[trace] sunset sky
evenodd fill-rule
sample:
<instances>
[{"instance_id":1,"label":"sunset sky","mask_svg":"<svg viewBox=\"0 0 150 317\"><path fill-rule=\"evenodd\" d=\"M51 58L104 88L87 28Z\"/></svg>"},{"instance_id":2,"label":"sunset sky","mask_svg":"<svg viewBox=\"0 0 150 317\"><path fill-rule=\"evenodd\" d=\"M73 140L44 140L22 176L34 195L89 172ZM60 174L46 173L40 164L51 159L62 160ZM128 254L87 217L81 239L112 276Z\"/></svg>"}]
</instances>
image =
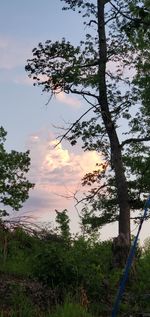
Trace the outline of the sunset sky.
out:
<instances>
[{"instance_id":1,"label":"sunset sky","mask_svg":"<svg viewBox=\"0 0 150 317\"><path fill-rule=\"evenodd\" d=\"M83 29L80 18L77 14L68 11L62 12L62 2L59 0L28 0L24 1L16 0L6 0L1 2L0 19L0 98L1 96L0 110L1 124L8 133L7 142L7 150L13 149L23 151L30 148L31 158L31 169L29 175L30 179L36 184L35 189L30 194L30 198L25 204L20 214L31 214L38 221L48 221L54 218L54 209L62 210L68 207L72 221L72 230L76 232L77 226L77 213L74 207L75 201L72 199L67 199L63 196L73 196L74 192L81 190L81 179L84 174L95 169L96 163L101 161L101 156L93 152L91 153L83 152L79 146L74 148L68 144L64 143L55 148L56 138L60 132L53 126L65 126L65 122L74 121L87 109L88 105L84 104L80 98L76 98L72 96L67 96L62 93L56 98L52 99L48 106L45 105L49 98L49 95L42 95L40 88L32 87L32 82L28 78L24 69L27 59L32 57L32 50L38 43L50 39L54 41L64 37L69 40L74 44L78 44L78 42L82 36ZM117 225L108 227L107 234L105 228L101 237L107 237L117 234ZM142 240L148 235L148 223L142 233Z\"/></svg>"}]
</instances>

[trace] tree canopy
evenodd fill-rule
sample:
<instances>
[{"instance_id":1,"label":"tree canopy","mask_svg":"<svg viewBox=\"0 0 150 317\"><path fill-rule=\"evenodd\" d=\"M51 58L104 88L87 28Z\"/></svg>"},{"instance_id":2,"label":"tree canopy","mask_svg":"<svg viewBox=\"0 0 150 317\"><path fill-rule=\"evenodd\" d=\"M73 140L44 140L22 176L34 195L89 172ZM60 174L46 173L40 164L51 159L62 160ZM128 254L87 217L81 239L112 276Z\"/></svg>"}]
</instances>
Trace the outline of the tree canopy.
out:
<instances>
[{"instance_id":1,"label":"tree canopy","mask_svg":"<svg viewBox=\"0 0 150 317\"><path fill-rule=\"evenodd\" d=\"M130 244L130 214L131 210L142 211L144 195L148 195L150 187L149 183L150 169L149 161L150 153L148 144L150 140L149 119L149 47L148 43L149 35L149 12L150 6L149 1L127 0L108 1L102 0L93 1L77 0L61 0L64 4L64 10L76 10L83 16L84 29L89 30L78 46L74 46L64 38L60 41L53 42L48 39L44 44L39 43L38 47L33 49L33 58L28 60L26 67L29 76L33 78L34 84L42 87L43 91L50 92L52 96L62 91L68 94L72 93L81 96L90 108L72 124L62 139L68 139L74 146L78 139L82 140L83 150L96 150L103 156L105 164L103 170L85 175L83 184L95 184L95 187L87 197L87 205L84 209L85 213L84 221L89 222L94 226L99 226L105 223L117 220L119 221L119 235L123 235ZM91 118L86 120L86 112L91 112Z\"/></svg>"},{"instance_id":2,"label":"tree canopy","mask_svg":"<svg viewBox=\"0 0 150 317\"><path fill-rule=\"evenodd\" d=\"M8 206L17 211L21 208L23 203L28 197L29 189L33 187L33 184L29 182L26 178L26 173L29 171L30 163L29 151L24 152L20 152L13 150L9 153L5 150L4 143L6 139L7 133L2 126L0 129L0 201L1 205L0 214L2 216L8 215L8 212L6 206Z\"/></svg>"}]
</instances>

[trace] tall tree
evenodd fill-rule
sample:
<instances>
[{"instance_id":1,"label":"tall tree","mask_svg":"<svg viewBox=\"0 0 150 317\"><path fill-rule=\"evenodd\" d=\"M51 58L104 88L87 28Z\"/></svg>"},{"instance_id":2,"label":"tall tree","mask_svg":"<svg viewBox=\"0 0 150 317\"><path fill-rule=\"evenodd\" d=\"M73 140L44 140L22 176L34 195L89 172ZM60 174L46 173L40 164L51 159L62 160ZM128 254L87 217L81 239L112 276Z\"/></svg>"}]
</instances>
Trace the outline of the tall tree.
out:
<instances>
[{"instance_id":1,"label":"tall tree","mask_svg":"<svg viewBox=\"0 0 150 317\"><path fill-rule=\"evenodd\" d=\"M65 4L64 10L72 9L73 11L77 10L83 16L84 24L89 30L85 39L81 41L79 46L75 47L63 38L61 42L52 43L49 39L45 44L39 43L38 48L33 48L33 58L28 60L26 70L38 86L42 86L43 90L52 94L57 94L62 91L68 94L72 93L82 96L90 107L84 114L73 123L63 137L69 140L72 145L76 144L78 138L82 139L84 150L95 150L103 154L105 164L101 165L99 171L95 171L86 175L83 180L83 184L90 184L97 183L97 187L92 188L90 195L85 199L92 204L89 213L86 211L85 221L89 221L89 216L93 226L117 220L119 221L119 236L125 244L130 245L130 210L140 210L143 197L143 193L148 193L149 185L143 175L145 167L149 160L149 149L144 143L150 140L150 132L147 125L145 129L141 118L148 118L147 113L143 113L143 106L142 99L136 79L137 71L137 63L142 53L136 42L129 39L129 32L135 29L135 22L142 23L138 15L139 1L121 0L112 1L106 0L89 1L83 0L62 0ZM91 119L82 121L89 111L93 111ZM99 215L94 214L98 211Z\"/></svg>"},{"instance_id":2,"label":"tall tree","mask_svg":"<svg viewBox=\"0 0 150 317\"><path fill-rule=\"evenodd\" d=\"M29 170L30 162L29 151L23 152L25 153L12 150L9 154L4 147L4 143L6 139L7 134L3 127L0 127L0 202L1 206L0 211L0 216L4 216L9 214L6 205L17 211L21 208L23 203L28 197L29 189L33 187L33 184L29 182L26 178L26 174Z\"/></svg>"}]
</instances>

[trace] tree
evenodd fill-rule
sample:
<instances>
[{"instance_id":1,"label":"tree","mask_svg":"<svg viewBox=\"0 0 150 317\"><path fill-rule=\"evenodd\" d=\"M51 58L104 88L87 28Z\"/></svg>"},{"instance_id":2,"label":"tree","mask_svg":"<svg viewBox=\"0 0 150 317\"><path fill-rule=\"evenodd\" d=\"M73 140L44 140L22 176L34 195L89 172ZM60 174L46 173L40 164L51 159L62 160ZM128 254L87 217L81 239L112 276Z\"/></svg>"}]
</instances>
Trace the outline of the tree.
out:
<instances>
[{"instance_id":1,"label":"tree","mask_svg":"<svg viewBox=\"0 0 150 317\"><path fill-rule=\"evenodd\" d=\"M64 241L65 242L69 243L70 241L71 236L70 231L69 223L70 221L69 216L67 214L67 210L62 210L64 211L60 212L56 210L55 209L56 213L56 223L58 224L57 231L60 233L58 233Z\"/></svg>"},{"instance_id":2,"label":"tree","mask_svg":"<svg viewBox=\"0 0 150 317\"><path fill-rule=\"evenodd\" d=\"M83 16L84 24L89 30L85 39L81 41L79 46L74 46L63 38L61 42L52 43L49 39L45 44L39 43L38 48L33 48L33 58L28 60L26 70L33 79L35 85L42 86L43 91L51 92L51 96L60 92L71 93L82 96L89 106L88 110L70 126L68 130L60 140L67 139L74 145L79 137L83 142L83 150L95 150L101 153L104 159L104 164L100 165L100 169L84 176L83 185L97 183L97 187L91 189L91 193L86 197L88 204L91 203L90 211L86 211L85 221L92 223L93 227L108 222L119 220L119 235L126 245L130 245L130 210L140 210L143 205L143 194L149 192L149 185L145 173L149 168L149 150L145 142L150 141L150 135L148 126L144 129L143 120L148 120L148 112L143 112L144 106L137 82L137 74L138 62L141 57L141 51L136 41L129 39L129 30L135 32L135 24L138 18L138 26L141 25L141 16L136 16L141 14L139 1L121 0L114 1L104 0L91 1L81 0L60 0L66 3L64 10L72 9L73 11L77 10ZM91 119L82 121L89 111L93 111Z\"/></svg>"},{"instance_id":3,"label":"tree","mask_svg":"<svg viewBox=\"0 0 150 317\"><path fill-rule=\"evenodd\" d=\"M9 153L5 150L4 145L6 138L7 134L3 127L0 127L0 200L1 206L8 206L15 210L19 210L22 206L23 202L28 198L28 193L30 188L33 188L33 184L28 181L25 176L29 169L30 164L29 151L24 152L18 152L13 150ZM10 214L4 209L0 209L0 215L3 216Z\"/></svg>"}]
</instances>

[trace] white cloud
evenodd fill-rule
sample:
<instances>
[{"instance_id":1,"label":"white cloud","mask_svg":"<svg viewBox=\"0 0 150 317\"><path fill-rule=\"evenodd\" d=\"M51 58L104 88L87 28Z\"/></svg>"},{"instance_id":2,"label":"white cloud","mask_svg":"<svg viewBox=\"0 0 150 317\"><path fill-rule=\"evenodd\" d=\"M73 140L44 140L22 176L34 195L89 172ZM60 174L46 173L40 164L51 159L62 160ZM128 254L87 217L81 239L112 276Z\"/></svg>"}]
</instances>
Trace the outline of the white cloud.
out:
<instances>
[{"instance_id":1,"label":"white cloud","mask_svg":"<svg viewBox=\"0 0 150 317\"><path fill-rule=\"evenodd\" d=\"M65 208L69 210L69 215L71 222L71 232L79 232L79 217L73 208L74 204L73 199L69 200L63 197L66 195L70 195L80 188L80 182L82 177L85 173L96 169L96 163L101 161L101 157L95 151L91 152L76 154L68 150L61 145L55 148L56 141L50 133L46 139L44 133L40 132L39 133L33 134L28 141L27 147L31 149L31 157L32 161L30 173L30 180L36 183L35 189L31 191L30 197L22 210L17 213L14 213L11 218L15 219L23 217L27 217L25 220L41 225L41 221L44 222L45 226L48 224L51 228L55 227L55 209L61 211ZM101 239L104 240L109 239L117 235L118 227L118 223L117 223L104 226L101 231ZM148 235L149 222L145 222L141 237L142 242Z\"/></svg>"},{"instance_id":2,"label":"white cloud","mask_svg":"<svg viewBox=\"0 0 150 317\"><path fill-rule=\"evenodd\" d=\"M64 92L60 92L55 94L56 100L60 102L61 103L65 104L72 107L78 108L82 105L81 104L80 100L76 98L66 94ZM18 78L14 79L14 83L24 85L30 86L33 85L34 82L32 78L30 78L27 76L18 76L16 77ZM46 80L49 78L46 76L38 76L38 77L41 81Z\"/></svg>"},{"instance_id":3,"label":"white cloud","mask_svg":"<svg viewBox=\"0 0 150 317\"><path fill-rule=\"evenodd\" d=\"M22 76L15 76L17 77L12 79L14 80L12 80L15 84L19 85L32 86L33 86L33 80L26 75Z\"/></svg>"},{"instance_id":4,"label":"white cloud","mask_svg":"<svg viewBox=\"0 0 150 317\"><path fill-rule=\"evenodd\" d=\"M57 101L66 105L70 106L74 108L79 108L81 105L81 101L78 99L69 95L64 93L65 92L58 92L60 93L56 93L55 96ZM17 78L13 78L13 81L15 84L29 86L33 86L34 81L32 80L34 79L30 78L26 75L21 75L17 76L15 77ZM38 76L38 79L39 77L41 81L49 79L46 77L48 76Z\"/></svg>"},{"instance_id":5,"label":"white cloud","mask_svg":"<svg viewBox=\"0 0 150 317\"><path fill-rule=\"evenodd\" d=\"M66 199L65 196L72 196L77 190L81 189L81 178L88 172L92 171L96 169L96 163L101 162L101 157L95 152L84 152L79 154L69 151L60 144L56 148L55 146L57 141L53 137L51 133L46 140L41 132L31 136L27 146L30 150L31 158L30 180L36 184L35 189L31 191L30 197L24 206L24 210L33 212L37 215L43 218L44 216L56 209L61 210L65 208L72 208L74 204L73 198L71 199Z\"/></svg>"},{"instance_id":6,"label":"white cloud","mask_svg":"<svg viewBox=\"0 0 150 317\"><path fill-rule=\"evenodd\" d=\"M61 92L57 94L56 95L57 100L61 102L62 103L66 104L73 107L80 107L81 103L77 98L72 97L68 95L63 92Z\"/></svg>"}]
</instances>

